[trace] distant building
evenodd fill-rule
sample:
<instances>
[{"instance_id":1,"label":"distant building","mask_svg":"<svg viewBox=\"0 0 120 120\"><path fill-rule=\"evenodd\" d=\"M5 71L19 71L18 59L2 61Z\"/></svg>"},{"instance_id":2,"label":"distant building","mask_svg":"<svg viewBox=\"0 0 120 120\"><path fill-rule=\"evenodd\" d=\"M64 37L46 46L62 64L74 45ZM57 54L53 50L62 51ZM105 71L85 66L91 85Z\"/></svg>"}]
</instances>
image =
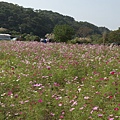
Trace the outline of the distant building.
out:
<instances>
[{"instance_id":1,"label":"distant building","mask_svg":"<svg viewBox=\"0 0 120 120\"><path fill-rule=\"evenodd\" d=\"M11 40L11 35L9 34L0 34L0 40Z\"/></svg>"}]
</instances>

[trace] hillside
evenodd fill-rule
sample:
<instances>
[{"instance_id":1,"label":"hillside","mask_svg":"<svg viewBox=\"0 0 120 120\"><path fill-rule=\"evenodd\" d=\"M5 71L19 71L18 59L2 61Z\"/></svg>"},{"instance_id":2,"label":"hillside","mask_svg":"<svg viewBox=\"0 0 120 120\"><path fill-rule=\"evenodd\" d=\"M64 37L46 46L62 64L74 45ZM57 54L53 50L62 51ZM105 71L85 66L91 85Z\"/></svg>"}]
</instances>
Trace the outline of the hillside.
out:
<instances>
[{"instance_id":1,"label":"hillside","mask_svg":"<svg viewBox=\"0 0 120 120\"><path fill-rule=\"evenodd\" d=\"M99 27L87 22L83 22L81 21L79 22L74 20L74 18L69 16L65 16L61 14L55 12L44 10L35 10L31 8L25 8L22 6L18 6L20 5L4 2L0 2L0 27L9 29L11 31L16 31L22 34L24 33L36 35L42 37L46 35L44 34L50 33L54 30L53 29L56 25L60 25L65 24L69 25L73 27L75 31L77 36L83 36L83 33L80 32L84 32L84 36L96 34L102 34L102 32L107 31L109 31L110 30L104 27Z\"/></svg>"}]
</instances>

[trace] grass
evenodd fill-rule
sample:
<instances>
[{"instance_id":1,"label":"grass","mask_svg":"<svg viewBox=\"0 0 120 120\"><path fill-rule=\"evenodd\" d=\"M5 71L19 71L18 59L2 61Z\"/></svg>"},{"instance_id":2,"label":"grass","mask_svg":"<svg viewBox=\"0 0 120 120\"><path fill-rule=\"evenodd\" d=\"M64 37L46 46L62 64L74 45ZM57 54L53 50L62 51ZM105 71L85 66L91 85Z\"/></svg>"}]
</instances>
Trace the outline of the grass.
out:
<instances>
[{"instance_id":1,"label":"grass","mask_svg":"<svg viewBox=\"0 0 120 120\"><path fill-rule=\"evenodd\" d=\"M111 48L107 46L97 45L75 45L60 43L53 43L45 44L37 42L8 41L1 41L0 44L0 119L3 120L120 120L120 56L120 47L115 47Z\"/></svg>"}]
</instances>

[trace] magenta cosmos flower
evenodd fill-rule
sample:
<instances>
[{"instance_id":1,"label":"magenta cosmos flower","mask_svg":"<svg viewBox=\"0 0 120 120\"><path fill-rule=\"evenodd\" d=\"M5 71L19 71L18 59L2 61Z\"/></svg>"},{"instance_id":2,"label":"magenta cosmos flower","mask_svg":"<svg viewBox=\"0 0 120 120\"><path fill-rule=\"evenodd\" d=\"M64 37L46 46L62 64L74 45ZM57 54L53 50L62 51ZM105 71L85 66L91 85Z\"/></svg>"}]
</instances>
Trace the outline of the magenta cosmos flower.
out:
<instances>
[{"instance_id":1,"label":"magenta cosmos flower","mask_svg":"<svg viewBox=\"0 0 120 120\"><path fill-rule=\"evenodd\" d=\"M47 69L50 70L52 68L49 66L47 66Z\"/></svg>"},{"instance_id":2,"label":"magenta cosmos flower","mask_svg":"<svg viewBox=\"0 0 120 120\"><path fill-rule=\"evenodd\" d=\"M38 102L41 103L44 101L41 99L39 99Z\"/></svg>"},{"instance_id":3,"label":"magenta cosmos flower","mask_svg":"<svg viewBox=\"0 0 120 120\"><path fill-rule=\"evenodd\" d=\"M115 71L111 71L110 74L113 75L115 74Z\"/></svg>"}]
</instances>

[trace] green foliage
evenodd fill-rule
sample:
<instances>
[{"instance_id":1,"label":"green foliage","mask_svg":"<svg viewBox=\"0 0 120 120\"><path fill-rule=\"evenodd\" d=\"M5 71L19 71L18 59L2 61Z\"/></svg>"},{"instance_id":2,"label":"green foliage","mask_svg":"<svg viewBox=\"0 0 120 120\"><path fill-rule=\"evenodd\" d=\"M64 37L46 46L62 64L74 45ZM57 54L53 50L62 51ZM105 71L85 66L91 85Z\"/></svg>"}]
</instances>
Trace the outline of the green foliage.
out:
<instances>
[{"instance_id":1,"label":"green foliage","mask_svg":"<svg viewBox=\"0 0 120 120\"><path fill-rule=\"evenodd\" d=\"M24 37L26 41L40 41L40 38L37 36L28 34Z\"/></svg>"},{"instance_id":2,"label":"green foliage","mask_svg":"<svg viewBox=\"0 0 120 120\"><path fill-rule=\"evenodd\" d=\"M10 30L11 31L15 31L20 33L21 34L25 34L23 33L30 34L32 31L33 35L36 35L40 37L44 37L47 33L52 33L55 26L58 25L62 25L66 24L70 26L75 30L75 34L79 36L80 35L85 36L83 37L95 34L102 34L105 28L100 28L94 25L87 22L79 22L75 21L73 17L61 15L61 14L55 12L44 10L35 10L31 8L25 8L21 6L15 4L15 5L10 3L4 2L0 2L0 27L6 28ZM80 32L81 31L83 32Z\"/></svg>"},{"instance_id":3,"label":"green foliage","mask_svg":"<svg viewBox=\"0 0 120 120\"><path fill-rule=\"evenodd\" d=\"M86 37L91 33L94 31L90 28L88 27L80 27L78 31L77 30L77 35L80 37Z\"/></svg>"},{"instance_id":4,"label":"green foliage","mask_svg":"<svg viewBox=\"0 0 120 120\"><path fill-rule=\"evenodd\" d=\"M90 35L91 41L91 43L96 44L101 42L102 44L102 35L98 34L96 34L91 36Z\"/></svg>"},{"instance_id":5,"label":"green foliage","mask_svg":"<svg viewBox=\"0 0 120 120\"><path fill-rule=\"evenodd\" d=\"M9 31L5 28L0 27L2 28L0 28L0 33L7 33Z\"/></svg>"},{"instance_id":6,"label":"green foliage","mask_svg":"<svg viewBox=\"0 0 120 120\"><path fill-rule=\"evenodd\" d=\"M111 43L113 42L120 43L120 29L117 30L113 31L112 31L108 34L107 39L108 42Z\"/></svg>"},{"instance_id":7,"label":"green foliage","mask_svg":"<svg viewBox=\"0 0 120 120\"><path fill-rule=\"evenodd\" d=\"M67 41L72 39L72 37L74 34L74 29L68 25L59 25L55 26L55 27L53 31L55 36L55 40L59 42L67 42Z\"/></svg>"},{"instance_id":8,"label":"green foliage","mask_svg":"<svg viewBox=\"0 0 120 120\"><path fill-rule=\"evenodd\" d=\"M68 43L77 44L75 43L80 44L87 44L91 43L91 39L89 38L79 38L77 37L69 41L68 42Z\"/></svg>"},{"instance_id":9,"label":"green foliage","mask_svg":"<svg viewBox=\"0 0 120 120\"><path fill-rule=\"evenodd\" d=\"M30 34L23 33L25 34L22 34L18 36L15 37L17 37L19 41L38 41L39 43L40 39L39 36L34 35Z\"/></svg>"}]
</instances>

